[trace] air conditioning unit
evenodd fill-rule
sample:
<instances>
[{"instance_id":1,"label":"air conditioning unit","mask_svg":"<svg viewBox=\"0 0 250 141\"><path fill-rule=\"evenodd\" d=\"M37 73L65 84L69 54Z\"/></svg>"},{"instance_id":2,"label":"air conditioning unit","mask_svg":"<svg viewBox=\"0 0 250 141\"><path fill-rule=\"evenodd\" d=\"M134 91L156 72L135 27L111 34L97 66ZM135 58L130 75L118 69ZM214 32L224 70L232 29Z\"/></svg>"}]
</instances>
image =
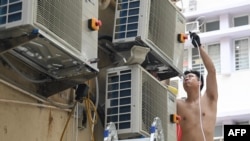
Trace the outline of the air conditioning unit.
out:
<instances>
[{"instance_id":1,"label":"air conditioning unit","mask_svg":"<svg viewBox=\"0 0 250 141\"><path fill-rule=\"evenodd\" d=\"M199 26L200 28L199 23L198 21L192 21L194 22L190 22L186 23L185 33L188 34L189 34L189 30L191 32L199 33L200 31Z\"/></svg>"},{"instance_id":2,"label":"air conditioning unit","mask_svg":"<svg viewBox=\"0 0 250 141\"><path fill-rule=\"evenodd\" d=\"M151 134L149 130L154 117L159 117L163 121L162 125L165 138L166 141L177 140L176 135L176 125L170 122L170 115L176 113L176 96L173 94L163 85L143 68L139 65L133 65L129 66L123 66L119 67L111 68L107 70L106 81L106 100L105 109L106 111L105 124L111 122L115 123L119 138L123 139L134 138L143 136L147 137Z\"/></svg>"},{"instance_id":3,"label":"air conditioning unit","mask_svg":"<svg viewBox=\"0 0 250 141\"><path fill-rule=\"evenodd\" d=\"M97 54L98 32L90 30L88 27L88 23L89 19L98 17L98 1L94 2L81 0L72 2L65 0L61 1L57 0L4 0L0 2L0 39L1 45L8 49L0 52L1 54L7 58L8 54L14 56L33 67L55 79L59 79L71 77L86 73L86 74L98 72L97 63L96 64ZM35 37L31 35L37 35Z\"/></svg>"},{"instance_id":4,"label":"air conditioning unit","mask_svg":"<svg viewBox=\"0 0 250 141\"><path fill-rule=\"evenodd\" d=\"M152 50L149 52L164 64L166 64L175 69L178 73L182 73L182 60L184 45L183 43L179 43L177 37L179 33L185 33L185 19L181 12L169 1L163 0L135 0L131 1L125 0L116 1L115 19L113 37L113 43L117 46L116 49L124 50L131 47L136 44L141 46L148 47Z\"/></svg>"}]
</instances>

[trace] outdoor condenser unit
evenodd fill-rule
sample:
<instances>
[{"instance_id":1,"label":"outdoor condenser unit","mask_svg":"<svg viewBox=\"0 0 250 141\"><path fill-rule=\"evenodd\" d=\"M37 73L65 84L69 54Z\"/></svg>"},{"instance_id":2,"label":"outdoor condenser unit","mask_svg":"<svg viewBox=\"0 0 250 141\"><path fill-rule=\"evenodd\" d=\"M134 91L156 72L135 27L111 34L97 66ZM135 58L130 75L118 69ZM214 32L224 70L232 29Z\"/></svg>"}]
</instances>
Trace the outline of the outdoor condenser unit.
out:
<instances>
[{"instance_id":1,"label":"outdoor condenser unit","mask_svg":"<svg viewBox=\"0 0 250 141\"><path fill-rule=\"evenodd\" d=\"M165 138L166 141L176 140L176 125L170 122L170 115L176 113L176 97L170 91L151 75L143 68L139 65L134 65L130 66L125 66L107 69L106 90L106 107L105 105L106 112L105 123L113 122L115 123L119 138L124 139L133 138L150 135L150 128L152 120L156 117L160 118L162 122L162 125Z\"/></svg>"},{"instance_id":2,"label":"outdoor condenser unit","mask_svg":"<svg viewBox=\"0 0 250 141\"><path fill-rule=\"evenodd\" d=\"M130 47L134 44L139 44L143 46L151 48L151 53L159 60L165 64L169 65L173 68L180 74L182 73L183 59L183 49L184 45L183 43L179 43L177 37L179 33L185 33L185 19L181 12L168 0L117 0L116 4L114 29L113 36L113 42L117 47L119 49L125 49Z\"/></svg>"},{"instance_id":3,"label":"outdoor condenser unit","mask_svg":"<svg viewBox=\"0 0 250 141\"><path fill-rule=\"evenodd\" d=\"M55 79L67 78L83 74L95 73L98 71L96 62L97 56L97 39L98 32L88 29L88 23L89 19L98 17L98 1L96 2L82 0L78 0L73 2L69 0L0 0L0 39L1 47L0 52L4 59L7 60L9 55L13 56Z\"/></svg>"}]
</instances>

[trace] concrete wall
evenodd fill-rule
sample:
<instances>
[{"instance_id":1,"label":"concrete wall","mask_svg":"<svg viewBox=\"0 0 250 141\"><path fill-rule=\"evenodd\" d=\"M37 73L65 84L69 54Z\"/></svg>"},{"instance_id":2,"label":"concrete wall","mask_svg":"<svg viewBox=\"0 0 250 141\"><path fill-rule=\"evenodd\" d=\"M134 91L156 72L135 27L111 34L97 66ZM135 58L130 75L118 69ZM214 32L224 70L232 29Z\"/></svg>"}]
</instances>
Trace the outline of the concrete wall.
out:
<instances>
[{"instance_id":1,"label":"concrete wall","mask_svg":"<svg viewBox=\"0 0 250 141\"><path fill-rule=\"evenodd\" d=\"M27 95L28 93L17 90L15 87L6 85L4 82L0 81L0 141L60 141L65 126L71 110L70 109L66 110L60 109L53 106L45 106L45 104L37 101L38 100L31 97ZM62 141L74 141L79 140L86 141L90 141L90 126L87 124L86 128L79 130L77 127L77 120L71 116L68 126L65 131ZM72 100L73 90L66 90L49 98L51 100L66 104ZM95 141L103 140L103 128L99 120L94 129L95 131Z\"/></svg>"}]
</instances>

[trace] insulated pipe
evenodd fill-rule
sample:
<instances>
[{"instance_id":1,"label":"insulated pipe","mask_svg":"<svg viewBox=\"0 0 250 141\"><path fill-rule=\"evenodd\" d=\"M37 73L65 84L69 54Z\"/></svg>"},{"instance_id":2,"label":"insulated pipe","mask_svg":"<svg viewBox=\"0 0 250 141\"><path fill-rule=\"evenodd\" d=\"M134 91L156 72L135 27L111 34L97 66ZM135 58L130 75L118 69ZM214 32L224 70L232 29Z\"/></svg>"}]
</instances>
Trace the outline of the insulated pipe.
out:
<instances>
[{"instance_id":1,"label":"insulated pipe","mask_svg":"<svg viewBox=\"0 0 250 141\"><path fill-rule=\"evenodd\" d=\"M35 106L39 107L48 108L60 110L68 111L68 112L72 110L68 109L61 109L54 106L47 105L43 104L35 103L26 102L14 100L2 99L0 99L0 102L9 103L20 104L24 105Z\"/></svg>"},{"instance_id":2,"label":"insulated pipe","mask_svg":"<svg viewBox=\"0 0 250 141\"><path fill-rule=\"evenodd\" d=\"M56 102L52 102L51 100L49 101L45 99L39 97L33 94L29 93L28 92L21 89L16 86L9 83L1 79L0 78L0 83L4 84L22 93L23 94L24 94L33 98L41 102L48 104L52 104L57 105L54 107L61 107L59 106L65 107L69 107L67 108L61 108L64 109L69 109L73 107L70 105L65 104Z\"/></svg>"},{"instance_id":3,"label":"insulated pipe","mask_svg":"<svg viewBox=\"0 0 250 141\"><path fill-rule=\"evenodd\" d=\"M44 103L48 103L49 102L45 100L34 95L35 94L28 93L28 92L21 89L16 86L9 83L1 79L0 78L0 83L4 84L22 93L23 94L27 95L35 99Z\"/></svg>"}]
</instances>

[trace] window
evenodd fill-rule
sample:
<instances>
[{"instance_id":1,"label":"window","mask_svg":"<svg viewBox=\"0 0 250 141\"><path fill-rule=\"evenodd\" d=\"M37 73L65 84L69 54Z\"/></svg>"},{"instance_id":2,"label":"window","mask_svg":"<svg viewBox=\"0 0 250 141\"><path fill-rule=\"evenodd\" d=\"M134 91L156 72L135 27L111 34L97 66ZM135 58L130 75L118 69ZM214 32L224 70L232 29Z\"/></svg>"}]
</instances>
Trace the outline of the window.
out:
<instances>
[{"instance_id":1,"label":"window","mask_svg":"<svg viewBox=\"0 0 250 141\"><path fill-rule=\"evenodd\" d=\"M220 25L219 21L215 21L211 22L207 22L206 25L206 32L218 30L220 29Z\"/></svg>"},{"instance_id":2,"label":"window","mask_svg":"<svg viewBox=\"0 0 250 141\"><path fill-rule=\"evenodd\" d=\"M214 141L224 141L224 137L222 136L223 137L218 137L214 138Z\"/></svg>"},{"instance_id":3,"label":"window","mask_svg":"<svg viewBox=\"0 0 250 141\"><path fill-rule=\"evenodd\" d=\"M225 125L217 125L215 126L214 135L214 141L224 141L223 135L224 137L223 133L224 135L223 130L224 130L223 127Z\"/></svg>"},{"instance_id":4,"label":"window","mask_svg":"<svg viewBox=\"0 0 250 141\"><path fill-rule=\"evenodd\" d=\"M223 125L217 125L215 128L214 133L214 137L222 137L223 135Z\"/></svg>"},{"instance_id":5,"label":"window","mask_svg":"<svg viewBox=\"0 0 250 141\"><path fill-rule=\"evenodd\" d=\"M238 125L250 125L250 121L240 121L235 123Z\"/></svg>"},{"instance_id":6,"label":"window","mask_svg":"<svg viewBox=\"0 0 250 141\"><path fill-rule=\"evenodd\" d=\"M248 39L243 39L239 40L235 40L235 47L234 45L235 53L235 70L238 70L249 69L249 54Z\"/></svg>"},{"instance_id":7,"label":"window","mask_svg":"<svg viewBox=\"0 0 250 141\"><path fill-rule=\"evenodd\" d=\"M250 24L249 23L248 14L247 16L235 17L234 17L233 21L234 19L234 27L246 25Z\"/></svg>"},{"instance_id":8,"label":"window","mask_svg":"<svg viewBox=\"0 0 250 141\"><path fill-rule=\"evenodd\" d=\"M221 66L220 51L220 44L211 44L213 45L208 45L207 50L208 50L208 54L212 60L215 66L217 74L218 73L222 72L221 71Z\"/></svg>"},{"instance_id":9,"label":"window","mask_svg":"<svg viewBox=\"0 0 250 141\"><path fill-rule=\"evenodd\" d=\"M200 57L199 52L197 48L192 48L192 68L193 70L197 70L197 71L201 72L202 76L204 73L204 66L201 58Z\"/></svg>"}]
</instances>

